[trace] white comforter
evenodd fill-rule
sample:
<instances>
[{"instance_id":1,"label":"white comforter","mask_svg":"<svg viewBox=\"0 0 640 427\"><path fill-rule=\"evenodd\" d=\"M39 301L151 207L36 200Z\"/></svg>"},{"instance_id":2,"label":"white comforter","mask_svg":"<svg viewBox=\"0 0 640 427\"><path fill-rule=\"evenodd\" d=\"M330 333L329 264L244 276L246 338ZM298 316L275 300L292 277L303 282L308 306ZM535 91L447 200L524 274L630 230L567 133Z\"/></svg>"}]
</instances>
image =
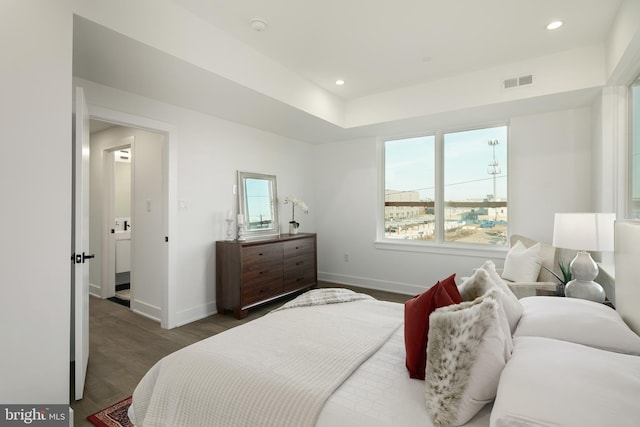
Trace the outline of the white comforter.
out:
<instances>
[{"instance_id":1,"label":"white comforter","mask_svg":"<svg viewBox=\"0 0 640 427\"><path fill-rule=\"evenodd\" d=\"M403 323L403 305L373 300L361 300L344 303L295 308L270 313L262 318L195 344L164 358L147 373L134 392L131 412L137 426L295 426L314 426L327 399L357 368L381 347Z\"/></svg>"}]
</instances>

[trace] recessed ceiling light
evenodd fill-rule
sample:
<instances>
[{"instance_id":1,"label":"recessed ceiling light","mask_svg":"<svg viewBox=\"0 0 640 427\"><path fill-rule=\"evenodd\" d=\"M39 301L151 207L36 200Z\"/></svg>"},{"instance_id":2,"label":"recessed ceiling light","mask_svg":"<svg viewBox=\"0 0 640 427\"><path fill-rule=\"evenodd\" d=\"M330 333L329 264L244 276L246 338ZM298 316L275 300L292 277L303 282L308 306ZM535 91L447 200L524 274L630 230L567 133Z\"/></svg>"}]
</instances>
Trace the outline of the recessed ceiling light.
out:
<instances>
[{"instance_id":1,"label":"recessed ceiling light","mask_svg":"<svg viewBox=\"0 0 640 427\"><path fill-rule=\"evenodd\" d=\"M554 21L550 23L545 27L549 30L554 30L560 28L563 24L563 22L561 21Z\"/></svg>"},{"instance_id":2,"label":"recessed ceiling light","mask_svg":"<svg viewBox=\"0 0 640 427\"><path fill-rule=\"evenodd\" d=\"M339 80L336 80L335 84L340 86L345 84L344 80L340 79L337 79Z\"/></svg>"}]
</instances>

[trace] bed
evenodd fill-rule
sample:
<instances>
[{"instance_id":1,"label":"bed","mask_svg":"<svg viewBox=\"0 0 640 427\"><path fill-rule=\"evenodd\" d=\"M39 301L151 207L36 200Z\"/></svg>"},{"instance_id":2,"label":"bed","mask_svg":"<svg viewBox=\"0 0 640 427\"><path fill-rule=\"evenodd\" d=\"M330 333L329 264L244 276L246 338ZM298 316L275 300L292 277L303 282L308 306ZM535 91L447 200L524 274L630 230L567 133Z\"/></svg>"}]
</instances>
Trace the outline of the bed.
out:
<instances>
[{"instance_id":1,"label":"bed","mask_svg":"<svg viewBox=\"0 0 640 427\"><path fill-rule=\"evenodd\" d=\"M428 301L427 324L417 329L429 339L424 344L426 363L422 372L410 373L408 356L413 350L406 338L415 335L412 306L376 300L369 296L342 289L317 289L306 293L265 316L175 352L158 362L144 377L134 391L129 416L136 426L322 426L487 426L640 426L640 338L627 325L638 321L638 299L622 303L623 315L604 305L572 298L530 297L515 301L499 286L494 286L489 265L456 287L453 275L410 301ZM624 257L640 259L640 225L634 223L617 238L616 254L624 247ZM616 264L616 275L640 277L638 263ZM460 301L448 303L452 284L460 293ZM616 298L618 304L628 297L626 287ZM625 283L634 299L638 297L633 283Z\"/></svg>"}]
</instances>

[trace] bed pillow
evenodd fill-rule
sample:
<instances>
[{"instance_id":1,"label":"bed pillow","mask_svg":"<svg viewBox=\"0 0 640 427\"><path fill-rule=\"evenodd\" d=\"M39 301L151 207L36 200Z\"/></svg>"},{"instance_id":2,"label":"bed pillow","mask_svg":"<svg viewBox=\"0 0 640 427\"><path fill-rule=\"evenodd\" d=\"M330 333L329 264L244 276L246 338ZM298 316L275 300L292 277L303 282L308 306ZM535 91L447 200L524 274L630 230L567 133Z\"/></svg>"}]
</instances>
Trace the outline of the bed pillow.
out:
<instances>
[{"instance_id":1,"label":"bed pillow","mask_svg":"<svg viewBox=\"0 0 640 427\"><path fill-rule=\"evenodd\" d=\"M540 242L528 248L519 240L508 252L505 261L502 278L514 282L536 282L538 278L541 269L540 262Z\"/></svg>"},{"instance_id":2,"label":"bed pillow","mask_svg":"<svg viewBox=\"0 0 640 427\"><path fill-rule=\"evenodd\" d=\"M581 299L560 297L542 297L534 296L521 299L524 310L514 335L518 337L527 336L545 337L572 342L615 352L640 355L640 337L633 332L624 322L618 313L607 305Z\"/></svg>"},{"instance_id":3,"label":"bed pillow","mask_svg":"<svg viewBox=\"0 0 640 427\"><path fill-rule=\"evenodd\" d=\"M487 261L482 267L475 270L472 276L466 279L460 286L460 292L463 301L471 301L492 289L496 288L502 290L501 299L501 305L507 317L511 335L515 330L518 322L523 311L523 307L517 298L495 271L495 267L491 261ZM495 278L498 282L491 278L491 269L494 273ZM489 271L483 267L488 267Z\"/></svg>"},{"instance_id":4,"label":"bed pillow","mask_svg":"<svg viewBox=\"0 0 640 427\"><path fill-rule=\"evenodd\" d=\"M404 333L406 356L406 366L409 372L411 378L424 380L425 376L427 338L429 326L429 315L437 308L461 302L461 298L455 283L455 274L443 280L438 282L426 291L406 302L404 310Z\"/></svg>"},{"instance_id":5,"label":"bed pillow","mask_svg":"<svg viewBox=\"0 0 640 427\"><path fill-rule=\"evenodd\" d=\"M510 335L504 331L508 328L505 314L500 305L500 290L492 289L486 294L473 301L441 308L431 314L427 347L427 357L425 389L426 407L434 426L459 426L466 423L488 403L495 398L500 375L512 352L512 343Z\"/></svg>"},{"instance_id":6,"label":"bed pillow","mask_svg":"<svg viewBox=\"0 0 640 427\"><path fill-rule=\"evenodd\" d=\"M491 425L496 427L519 426L565 426L598 427L604 426L635 427L640 419L640 406L637 401L640 394L640 357L615 353L562 341L537 337L519 337L514 339L514 349L512 357L502 373L497 394L491 415Z\"/></svg>"}]
</instances>

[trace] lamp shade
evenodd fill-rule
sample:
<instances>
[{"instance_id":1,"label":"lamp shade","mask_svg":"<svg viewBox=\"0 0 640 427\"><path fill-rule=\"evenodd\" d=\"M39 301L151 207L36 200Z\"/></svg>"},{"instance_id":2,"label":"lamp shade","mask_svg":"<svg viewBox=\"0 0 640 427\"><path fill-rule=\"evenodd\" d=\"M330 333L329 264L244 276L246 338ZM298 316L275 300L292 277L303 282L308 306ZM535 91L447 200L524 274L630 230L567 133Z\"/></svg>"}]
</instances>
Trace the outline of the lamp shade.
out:
<instances>
[{"instance_id":1,"label":"lamp shade","mask_svg":"<svg viewBox=\"0 0 640 427\"><path fill-rule=\"evenodd\" d=\"M576 250L587 251L614 251L614 230L615 214L611 213L556 213L554 220L553 245L557 247Z\"/></svg>"}]
</instances>

